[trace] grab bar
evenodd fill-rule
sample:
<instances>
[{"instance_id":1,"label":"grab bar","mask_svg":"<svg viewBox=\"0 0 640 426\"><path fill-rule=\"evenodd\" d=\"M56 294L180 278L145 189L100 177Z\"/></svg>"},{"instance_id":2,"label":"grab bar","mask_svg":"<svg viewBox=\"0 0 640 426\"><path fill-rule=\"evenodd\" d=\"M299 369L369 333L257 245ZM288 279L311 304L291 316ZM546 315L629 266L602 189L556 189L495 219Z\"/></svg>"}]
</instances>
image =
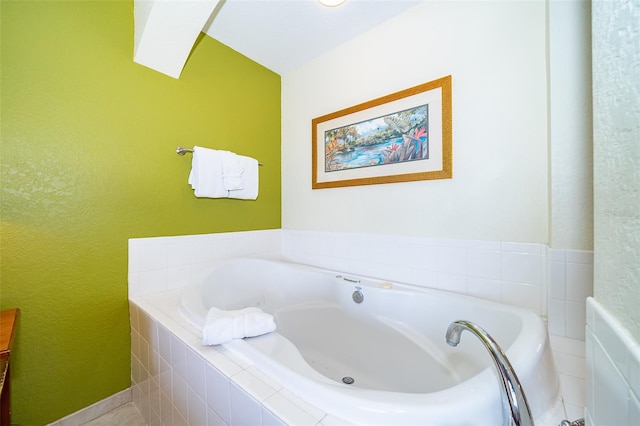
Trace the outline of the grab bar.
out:
<instances>
[{"instance_id":1,"label":"grab bar","mask_svg":"<svg viewBox=\"0 0 640 426\"><path fill-rule=\"evenodd\" d=\"M460 336L463 330L467 330L478 337L490 354L498 371L501 382L502 398L503 426L535 426L526 397L518 378L514 370L502 349L492 337L484 330L472 322L464 321L455 321L449 325L446 334L446 341L451 346L457 346L460 341Z\"/></svg>"}]
</instances>

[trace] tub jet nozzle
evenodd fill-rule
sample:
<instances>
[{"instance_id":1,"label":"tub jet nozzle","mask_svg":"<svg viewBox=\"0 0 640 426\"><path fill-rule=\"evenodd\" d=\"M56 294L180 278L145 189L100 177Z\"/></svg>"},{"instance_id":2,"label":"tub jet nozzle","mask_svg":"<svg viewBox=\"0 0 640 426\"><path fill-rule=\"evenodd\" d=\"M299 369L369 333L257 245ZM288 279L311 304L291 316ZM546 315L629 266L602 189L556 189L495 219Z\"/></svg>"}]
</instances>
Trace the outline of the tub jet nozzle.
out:
<instances>
[{"instance_id":1,"label":"tub jet nozzle","mask_svg":"<svg viewBox=\"0 0 640 426\"><path fill-rule=\"evenodd\" d=\"M363 302L364 296L361 287L355 287L356 290L353 292L352 297L352 298L354 302L359 304Z\"/></svg>"}]
</instances>

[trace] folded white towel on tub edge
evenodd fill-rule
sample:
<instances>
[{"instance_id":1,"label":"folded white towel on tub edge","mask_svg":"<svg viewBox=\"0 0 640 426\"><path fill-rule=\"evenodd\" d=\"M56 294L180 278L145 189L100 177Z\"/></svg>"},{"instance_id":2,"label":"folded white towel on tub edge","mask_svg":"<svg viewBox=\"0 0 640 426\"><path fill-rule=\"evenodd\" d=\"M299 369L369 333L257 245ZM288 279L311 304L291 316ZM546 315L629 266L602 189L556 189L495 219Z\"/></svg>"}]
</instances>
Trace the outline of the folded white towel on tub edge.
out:
<instances>
[{"instance_id":1,"label":"folded white towel on tub edge","mask_svg":"<svg viewBox=\"0 0 640 426\"><path fill-rule=\"evenodd\" d=\"M275 321L273 315L264 312L260 309L255 307L250 307L237 310L222 310L214 307L209 310L206 318L205 325L202 330L202 345L218 345L236 339L258 336L264 334L275 331L276 327Z\"/></svg>"}]
</instances>

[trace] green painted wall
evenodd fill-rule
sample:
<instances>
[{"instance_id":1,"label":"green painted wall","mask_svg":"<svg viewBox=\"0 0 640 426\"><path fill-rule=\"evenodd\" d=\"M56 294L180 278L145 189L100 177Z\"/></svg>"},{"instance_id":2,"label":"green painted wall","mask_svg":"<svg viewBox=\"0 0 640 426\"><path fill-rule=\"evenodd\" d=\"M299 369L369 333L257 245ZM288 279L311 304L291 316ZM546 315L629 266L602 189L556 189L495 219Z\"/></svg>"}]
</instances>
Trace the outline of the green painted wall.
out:
<instances>
[{"instance_id":1,"label":"green painted wall","mask_svg":"<svg viewBox=\"0 0 640 426\"><path fill-rule=\"evenodd\" d=\"M54 421L130 386L129 329L127 294L127 242L128 238L280 228L280 77L207 36L198 40L179 81L133 63L133 1L13 1L1 0L1 147L0 308L20 307L22 312L13 361L13 424L38 425ZM175 154L176 145L196 145L230 150L257 158L265 164L261 169L258 201L196 199L187 183L191 156L180 157Z\"/></svg>"}]
</instances>

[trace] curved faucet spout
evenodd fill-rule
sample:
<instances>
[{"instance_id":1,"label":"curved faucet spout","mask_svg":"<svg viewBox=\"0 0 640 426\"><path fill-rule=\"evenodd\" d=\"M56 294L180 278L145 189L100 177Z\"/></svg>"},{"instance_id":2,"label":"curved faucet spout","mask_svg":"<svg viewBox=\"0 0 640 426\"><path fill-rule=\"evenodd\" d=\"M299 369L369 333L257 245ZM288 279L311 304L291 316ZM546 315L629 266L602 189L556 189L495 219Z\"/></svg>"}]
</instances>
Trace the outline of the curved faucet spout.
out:
<instances>
[{"instance_id":1,"label":"curved faucet spout","mask_svg":"<svg viewBox=\"0 0 640 426\"><path fill-rule=\"evenodd\" d=\"M451 346L457 346L460 341L460 336L463 330L467 330L476 336L483 344L490 354L498 371L501 383L502 395L503 426L534 426L533 419L523 390L514 370L502 349L492 337L483 329L474 323L467 321L455 321L449 325L446 335L446 341Z\"/></svg>"}]
</instances>

